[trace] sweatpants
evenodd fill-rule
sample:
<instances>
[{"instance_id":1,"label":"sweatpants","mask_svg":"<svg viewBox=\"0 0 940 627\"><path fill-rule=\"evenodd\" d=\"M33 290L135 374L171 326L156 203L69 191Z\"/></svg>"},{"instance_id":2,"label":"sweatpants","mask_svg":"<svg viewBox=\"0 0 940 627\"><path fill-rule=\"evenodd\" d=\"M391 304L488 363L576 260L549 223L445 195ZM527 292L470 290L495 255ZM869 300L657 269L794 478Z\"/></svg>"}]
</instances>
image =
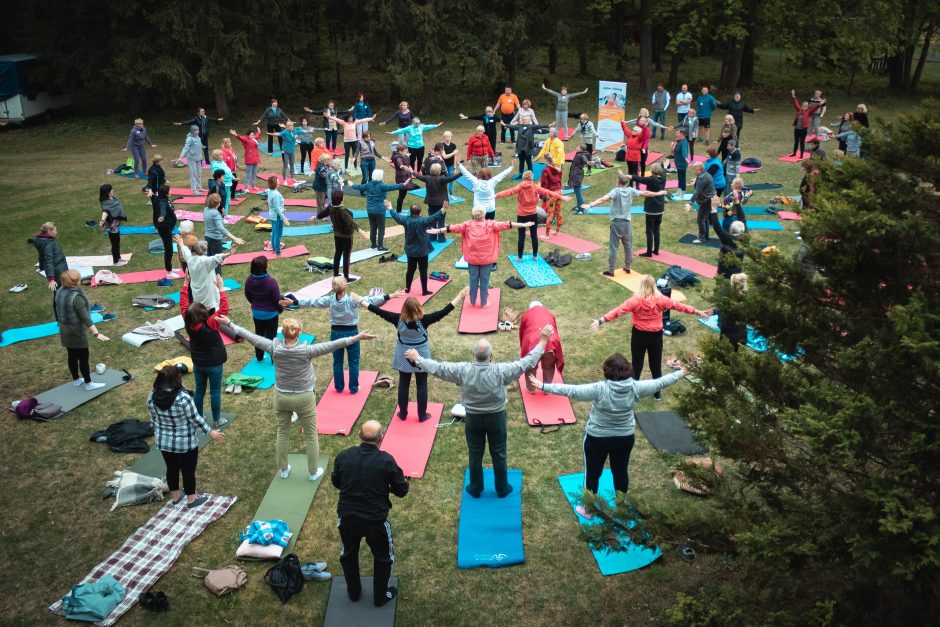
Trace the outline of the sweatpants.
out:
<instances>
[{"instance_id":1,"label":"sweatpants","mask_svg":"<svg viewBox=\"0 0 940 627\"><path fill-rule=\"evenodd\" d=\"M166 467L166 480L168 487L171 492L179 490L180 486L180 475L182 475L183 491L186 495L196 495L196 482L195 473L197 465L199 449L196 447L184 453L178 453L166 451L161 451Z\"/></svg>"},{"instance_id":2,"label":"sweatpants","mask_svg":"<svg viewBox=\"0 0 940 627\"><path fill-rule=\"evenodd\" d=\"M635 438L634 434L627 436L595 437L585 433L583 444L585 475L585 489L595 494L598 492L599 482L605 463L609 457L614 486L616 492L627 492L629 487L628 465Z\"/></svg>"},{"instance_id":3,"label":"sweatpants","mask_svg":"<svg viewBox=\"0 0 940 627\"><path fill-rule=\"evenodd\" d=\"M374 564L373 569L373 602L380 605L387 601L386 592L394 561L394 549L392 527L388 521L368 521L347 516L339 518L337 523L341 543L340 562L343 568L349 600L356 601L360 598L362 590L359 565L359 555L360 543L364 539L372 552Z\"/></svg>"},{"instance_id":4,"label":"sweatpants","mask_svg":"<svg viewBox=\"0 0 940 627\"><path fill-rule=\"evenodd\" d=\"M632 260L632 224L631 220L615 219L610 222L610 227L608 257L608 272L614 272L617 261L618 248L622 245L624 249L624 270L630 271Z\"/></svg>"},{"instance_id":5,"label":"sweatpants","mask_svg":"<svg viewBox=\"0 0 940 627\"><path fill-rule=\"evenodd\" d=\"M281 242L283 234L284 222L283 220L269 220L272 227L271 234L271 246L276 255L280 255L281 251Z\"/></svg>"},{"instance_id":6,"label":"sweatpants","mask_svg":"<svg viewBox=\"0 0 940 627\"><path fill-rule=\"evenodd\" d=\"M143 145L139 146L132 145L131 150L134 161L135 176L140 176L143 178L147 178L146 171L147 173L147 156L145 147Z\"/></svg>"},{"instance_id":7,"label":"sweatpants","mask_svg":"<svg viewBox=\"0 0 940 627\"><path fill-rule=\"evenodd\" d=\"M659 379L662 375L661 367L663 347L663 331L645 331L639 330L634 327L631 336L631 344L632 364L634 371L634 378L639 381L643 370L645 358L648 354L652 379Z\"/></svg>"},{"instance_id":8,"label":"sweatpants","mask_svg":"<svg viewBox=\"0 0 940 627\"><path fill-rule=\"evenodd\" d=\"M190 181L190 188L193 194L197 194L202 189L201 184L201 180L202 160L196 160L188 159L187 164Z\"/></svg>"},{"instance_id":9,"label":"sweatpants","mask_svg":"<svg viewBox=\"0 0 940 627\"><path fill-rule=\"evenodd\" d=\"M525 171L526 167L530 170L533 170L532 159L532 155L525 151L518 151L519 172L520 176Z\"/></svg>"},{"instance_id":10,"label":"sweatpants","mask_svg":"<svg viewBox=\"0 0 940 627\"><path fill-rule=\"evenodd\" d=\"M255 334L265 338L273 340L277 335L277 331L279 323L279 316L266 319L253 318ZM256 348L255 351L257 361L262 361L266 351Z\"/></svg>"},{"instance_id":11,"label":"sweatpants","mask_svg":"<svg viewBox=\"0 0 940 627\"><path fill-rule=\"evenodd\" d=\"M532 251L533 257L538 255L539 240L538 239L538 227L537 214L523 216L517 215L517 222L522 223L532 223L528 228L532 242ZM518 228L517 255L520 259L523 255L526 237L526 228Z\"/></svg>"},{"instance_id":12,"label":"sweatpants","mask_svg":"<svg viewBox=\"0 0 940 627\"><path fill-rule=\"evenodd\" d=\"M315 473L319 464L319 447L316 420L316 400L314 391L298 393L289 393L275 390L274 403L277 419L276 442L276 461L278 469L286 469L288 465L288 455L292 414L297 413L298 423L302 430L305 444L308 470L311 474Z\"/></svg>"},{"instance_id":13,"label":"sweatpants","mask_svg":"<svg viewBox=\"0 0 940 627\"><path fill-rule=\"evenodd\" d=\"M428 255L418 257L407 256L407 264L405 282L405 289L410 291L416 268L419 272L422 293L427 291L427 281Z\"/></svg>"},{"instance_id":14,"label":"sweatpants","mask_svg":"<svg viewBox=\"0 0 940 627\"><path fill-rule=\"evenodd\" d=\"M205 239L207 246L207 252L206 254L210 256L220 254L224 252L222 244L223 244L222 240L206 237ZM215 268L215 273L220 276L221 273L221 264Z\"/></svg>"},{"instance_id":15,"label":"sweatpants","mask_svg":"<svg viewBox=\"0 0 940 627\"><path fill-rule=\"evenodd\" d=\"M513 491L507 480L507 458L506 449L507 419L505 409L498 412L476 414L468 412L465 421L465 434L468 448L469 482L466 490L472 497L479 497L483 491L483 456L488 442L493 467L494 481L497 494L501 499Z\"/></svg>"},{"instance_id":16,"label":"sweatpants","mask_svg":"<svg viewBox=\"0 0 940 627\"><path fill-rule=\"evenodd\" d=\"M416 393L417 411L419 419L423 418L427 412L428 394L428 374L421 372L412 373L399 371L399 385L397 394L397 398L399 410L399 418L407 416L411 378L414 373L416 385Z\"/></svg>"},{"instance_id":17,"label":"sweatpants","mask_svg":"<svg viewBox=\"0 0 940 627\"><path fill-rule=\"evenodd\" d=\"M293 151L289 152L282 149L281 155L282 161L282 177L286 183L286 181L293 178L295 160Z\"/></svg>"},{"instance_id":18,"label":"sweatpants","mask_svg":"<svg viewBox=\"0 0 940 627\"><path fill-rule=\"evenodd\" d=\"M69 370L73 380L78 379L80 373L86 384L91 383L89 360L89 349L87 348L67 348L68 362Z\"/></svg>"}]
</instances>

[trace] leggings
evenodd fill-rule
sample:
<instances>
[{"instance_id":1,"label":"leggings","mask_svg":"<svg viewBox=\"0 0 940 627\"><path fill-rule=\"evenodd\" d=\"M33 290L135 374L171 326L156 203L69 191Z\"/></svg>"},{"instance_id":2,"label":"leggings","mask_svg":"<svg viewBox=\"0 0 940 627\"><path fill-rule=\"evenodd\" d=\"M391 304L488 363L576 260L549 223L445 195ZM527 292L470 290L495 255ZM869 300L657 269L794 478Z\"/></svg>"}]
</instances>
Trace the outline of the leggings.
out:
<instances>
[{"instance_id":1,"label":"leggings","mask_svg":"<svg viewBox=\"0 0 940 627\"><path fill-rule=\"evenodd\" d=\"M635 438L633 434L628 436L596 437L585 434L583 444L585 472L585 490L596 494L599 486L599 481L605 463L609 457L615 491L627 493L629 486L628 464Z\"/></svg>"},{"instance_id":2,"label":"leggings","mask_svg":"<svg viewBox=\"0 0 940 627\"><path fill-rule=\"evenodd\" d=\"M335 249L333 261L333 277L338 276L341 258L343 265L343 275L348 281L349 277L350 256L352 251L353 237L341 237L334 234L334 243Z\"/></svg>"},{"instance_id":3,"label":"leggings","mask_svg":"<svg viewBox=\"0 0 940 627\"><path fill-rule=\"evenodd\" d=\"M676 168L678 188L684 193L686 190L687 185L686 182L687 168L680 168Z\"/></svg>"},{"instance_id":4,"label":"leggings","mask_svg":"<svg viewBox=\"0 0 940 627\"><path fill-rule=\"evenodd\" d=\"M344 169L348 169L350 155L352 155L354 160L354 166L358 164L356 157L358 153L358 139L353 141L344 141Z\"/></svg>"},{"instance_id":5,"label":"leggings","mask_svg":"<svg viewBox=\"0 0 940 627\"><path fill-rule=\"evenodd\" d=\"M423 146L418 148L409 148L410 154L410 165L414 171L421 171L424 159L425 147Z\"/></svg>"},{"instance_id":6,"label":"leggings","mask_svg":"<svg viewBox=\"0 0 940 627\"><path fill-rule=\"evenodd\" d=\"M805 149L805 141L807 134L807 129L794 128L794 140L793 153L796 154L799 148L799 155L802 159Z\"/></svg>"},{"instance_id":7,"label":"leggings","mask_svg":"<svg viewBox=\"0 0 940 627\"><path fill-rule=\"evenodd\" d=\"M529 170L533 170L532 159L531 155L525 151L518 151L519 171L520 176L524 171L527 165Z\"/></svg>"},{"instance_id":8,"label":"leggings","mask_svg":"<svg viewBox=\"0 0 940 627\"><path fill-rule=\"evenodd\" d=\"M143 178L147 178L146 174L147 168L147 157L145 148L142 144L141 146L132 146L131 149L134 161L135 175L139 175Z\"/></svg>"},{"instance_id":9,"label":"leggings","mask_svg":"<svg viewBox=\"0 0 940 627\"><path fill-rule=\"evenodd\" d=\"M295 161L293 151L289 152L282 149L281 155L282 161L282 177L285 182L293 177Z\"/></svg>"},{"instance_id":10,"label":"leggings","mask_svg":"<svg viewBox=\"0 0 940 627\"><path fill-rule=\"evenodd\" d=\"M385 223L386 219L384 214L376 214L378 215L369 214L368 217L370 228L370 244L373 249L384 247Z\"/></svg>"},{"instance_id":11,"label":"leggings","mask_svg":"<svg viewBox=\"0 0 940 627\"><path fill-rule=\"evenodd\" d=\"M89 349L87 348L67 348L68 362L68 366L73 380L78 379L80 371L86 384L91 383L89 363Z\"/></svg>"},{"instance_id":12,"label":"leggings","mask_svg":"<svg viewBox=\"0 0 940 627\"><path fill-rule=\"evenodd\" d=\"M402 211L404 201L408 191L404 187L399 190L397 202L396 207L397 205L397 211L400 212Z\"/></svg>"},{"instance_id":13,"label":"leggings","mask_svg":"<svg viewBox=\"0 0 940 627\"><path fill-rule=\"evenodd\" d=\"M522 216L517 215L517 222L524 223L531 223L529 230L532 243L533 257L538 255L539 240L538 239L538 221L537 214ZM526 228L518 228L517 256L521 258L523 254L526 237Z\"/></svg>"},{"instance_id":14,"label":"leggings","mask_svg":"<svg viewBox=\"0 0 940 627\"><path fill-rule=\"evenodd\" d=\"M325 136L326 148L331 151L334 151L337 145L338 130L325 130Z\"/></svg>"},{"instance_id":15,"label":"leggings","mask_svg":"<svg viewBox=\"0 0 940 627\"><path fill-rule=\"evenodd\" d=\"M627 161L628 170L628 174L632 177L633 176L639 176L639 162L635 161ZM635 180L630 183L631 188L632 187L638 188L639 183Z\"/></svg>"},{"instance_id":16,"label":"leggings","mask_svg":"<svg viewBox=\"0 0 940 627\"><path fill-rule=\"evenodd\" d=\"M196 481L195 474L198 458L199 449L196 447L185 453L177 453L165 451L161 451L166 467L166 481L171 492L179 491L180 485L180 475L182 475L183 491L186 495L196 495Z\"/></svg>"},{"instance_id":17,"label":"leggings","mask_svg":"<svg viewBox=\"0 0 940 627\"><path fill-rule=\"evenodd\" d=\"M236 193L239 183L238 179L233 179L229 189L228 200L228 205L231 206L231 200L234 200L236 197Z\"/></svg>"},{"instance_id":18,"label":"leggings","mask_svg":"<svg viewBox=\"0 0 940 627\"><path fill-rule=\"evenodd\" d=\"M643 331L633 327L631 341L632 364L634 371L634 379L640 380L644 364L644 358L648 354L652 379L659 379L662 375L661 367L663 346L663 331Z\"/></svg>"},{"instance_id":19,"label":"leggings","mask_svg":"<svg viewBox=\"0 0 940 627\"><path fill-rule=\"evenodd\" d=\"M272 318L266 319L253 318L255 334L271 340L276 338L279 321L279 315ZM257 361L263 361L265 352L257 347L255 350Z\"/></svg>"},{"instance_id":20,"label":"leggings","mask_svg":"<svg viewBox=\"0 0 940 627\"><path fill-rule=\"evenodd\" d=\"M203 150L204 160L203 158L204 163L210 163L208 133L200 135L200 139L202 144Z\"/></svg>"},{"instance_id":21,"label":"leggings","mask_svg":"<svg viewBox=\"0 0 940 627\"><path fill-rule=\"evenodd\" d=\"M312 155L313 147L313 143L304 143L302 142L299 144L300 148L300 170L302 174L304 170L304 166L305 162L309 160ZM312 169L314 165L311 160L310 164Z\"/></svg>"},{"instance_id":22,"label":"leggings","mask_svg":"<svg viewBox=\"0 0 940 627\"><path fill-rule=\"evenodd\" d=\"M164 268L169 274L173 269L173 259L175 255L173 251L172 228L161 228L160 224L154 224L156 228L163 245Z\"/></svg>"},{"instance_id":23,"label":"leggings","mask_svg":"<svg viewBox=\"0 0 940 627\"><path fill-rule=\"evenodd\" d=\"M660 247L660 229L663 217L662 214L655 215L647 214L645 217L646 235L647 247L646 253L652 252L658 255Z\"/></svg>"},{"instance_id":24,"label":"leggings","mask_svg":"<svg viewBox=\"0 0 940 627\"><path fill-rule=\"evenodd\" d=\"M640 176L645 176L646 167L647 163L648 155L648 150L641 150L640 155L640 161L639 166Z\"/></svg>"},{"instance_id":25,"label":"leggings","mask_svg":"<svg viewBox=\"0 0 940 627\"><path fill-rule=\"evenodd\" d=\"M430 224L430 228L442 228L445 224L445 214L441 212L444 204L428 204L427 207L429 216L435 216L436 220ZM445 233L441 233L435 236L430 236L432 241L442 242L446 241Z\"/></svg>"},{"instance_id":26,"label":"leggings","mask_svg":"<svg viewBox=\"0 0 940 627\"><path fill-rule=\"evenodd\" d=\"M224 253L222 240L206 237L205 240L207 244L207 255L214 255ZM215 267L215 273L220 276L221 273L221 265Z\"/></svg>"},{"instance_id":27,"label":"leggings","mask_svg":"<svg viewBox=\"0 0 940 627\"><path fill-rule=\"evenodd\" d=\"M427 409L428 395L428 388L427 383L428 377L428 373L418 372L415 373L399 371L399 376L398 397L399 417L403 419L407 416L411 378L413 373L415 376L417 393L417 404L418 418L423 419Z\"/></svg>"},{"instance_id":28,"label":"leggings","mask_svg":"<svg viewBox=\"0 0 940 627\"><path fill-rule=\"evenodd\" d=\"M120 246L120 233L115 233L109 232L108 236L110 243L112 257L115 264L121 259Z\"/></svg>"},{"instance_id":29,"label":"leggings","mask_svg":"<svg viewBox=\"0 0 940 627\"><path fill-rule=\"evenodd\" d=\"M427 283L428 255L417 257L407 256L406 283L405 292L410 292L414 276L415 270L419 271L420 280L423 294L428 293Z\"/></svg>"},{"instance_id":30,"label":"leggings","mask_svg":"<svg viewBox=\"0 0 940 627\"><path fill-rule=\"evenodd\" d=\"M247 187L252 188L254 187L257 179L258 164L247 164L245 167L245 182Z\"/></svg>"},{"instance_id":31,"label":"leggings","mask_svg":"<svg viewBox=\"0 0 940 627\"><path fill-rule=\"evenodd\" d=\"M268 135L268 139L267 152L272 155L273 151L273 145L274 137L277 136L278 146L281 147L283 140L279 135ZM280 126L276 125L267 124L267 132L276 134L281 131Z\"/></svg>"}]
</instances>

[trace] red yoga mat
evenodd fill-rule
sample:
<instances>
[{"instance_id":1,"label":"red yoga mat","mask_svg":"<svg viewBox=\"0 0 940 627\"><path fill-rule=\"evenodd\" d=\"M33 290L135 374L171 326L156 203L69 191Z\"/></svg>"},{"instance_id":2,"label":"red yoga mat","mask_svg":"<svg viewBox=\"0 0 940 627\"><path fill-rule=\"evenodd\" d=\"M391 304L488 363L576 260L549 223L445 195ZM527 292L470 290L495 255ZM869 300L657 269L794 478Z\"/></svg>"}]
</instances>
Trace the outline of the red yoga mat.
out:
<instances>
[{"instance_id":1,"label":"red yoga mat","mask_svg":"<svg viewBox=\"0 0 940 627\"><path fill-rule=\"evenodd\" d=\"M777 215L780 219L785 220L791 220L802 221L802 216L796 212L784 211L779 211Z\"/></svg>"},{"instance_id":2,"label":"red yoga mat","mask_svg":"<svg viewBox=\"0 0 940 627\"><path fill-rule=\"evenodd\" d=\"M297 206L310 207L314 208L317 207L317 203L315 199L302 199L288 198L284 200L284 206Z\"/></svg>"},{"instance_id":3,"label":"red yoga mat","mask_svg":"<svg viewBox=\"0 0 940 627\"><path fill-rule=\"evenodd\" d=\"M159 280L166 277L167 273L164 269L153 270L133 272L120 274L115 275L121 279L123 284L130 284L141 283ZM176 269L173 271L182 276L182 270ZM90 285L97 286L94 276Z\"/></svg>"},{"instance_id":4,"label":"red yoga mat","mask_svg":"<svg viewBox=\"0 0 940 627\"><path fill-rule=\"evenodd\" d=\"M421 284L419 278L415 278L412 283L411 288L411 292L400 298L393 298L386 302L380 309L395 313L400 313L403 305L407 297L411 296L415 296L422 305L424 304L451 281L439 281L429 278L428 281L428 290L432 293L428 295L421 295Z\"/></svg>"},{"instance_id":5,"label":"red yoga mat","mask_svg":"<svg viewBox=\"0 0 940 627\"><path fill-rule=\"evenodd\" d=\"M341 394L335 390L333 377L329 382L326 389L317 404L317 430L320 435L349 435L354 425L361 414L378 374L374 371L360 371L359 376L360 390L355 394L351 394L347 386ZM344 372L345 380L348 384L348 371Z\"/></svg>"},{"instance_id":6,"label":"red yoga mat","mask_svg":"<svg viewBox=\"0 0 940 627\"><path fill-rule=\"evenodd\" d=\"M675 179L668 179L665 185L665 189L678 189L678 181ZM644 184L640 183L638 188L645 191L648 187Z\"/></svg>"},{"instance_id":7,"label":"red yoga mat","mask_svg":"<svg viewBox=\"0 0 940 627\"><path fill-rule=\"evenodd\" d=\"M174 205L205 205L206 197L202 196L193 196L189 195L184 197L176 199L172 201ZM246 198L242 197L229 200L229 206L237 206L243 202ZM192 193L187 190L187 194Z\"/></svg>"},{"instance_id":8,"label":"red yoga mat","mask_svg":"<svg viewBox=\"0 0 940 627\"><path fill-rule=\"evenodd\" d=\"M652 164L663 157L663 153L652 151L648 151L647 158L647 164L648 166Z\"/></svg>"},{"instance_id":9,"label":"red yoga mat","mask_svg":"<svg viewBox=\"0 0 940 627\"><path fill-rule=\"evenodd\" d=\"M478 334L496 332L499 319L500 288L489 288L488 293L488 302L486 307L474 306L470 304L469 294L465 297L462 308L458 328L458 333Z\"/></svg>"},{"instance_id":10,"label":"red yoga mat","mask_svg":"<svg viewBox=\"0 0 940 627\"><path fill-rule=\"evenodd\" d=\"M305 245L299 245L288 248L282 248L280 257L272 251L262 251L238 253L228 256L224 261L223 265L229 265L249 263L257 256L264 256L269 260L293 257L309 254Z\"/></svg>"},{"instance_id":11,"label":"red yoga mat","mask_svg":"<svg viewBox=\"0 0 940 627\"><path fill-rule=\"evenodd\" d=\"M556 244L577 253L587 253L602 248L601 245L578 238L566 233L554 233L549 236L540 235L540 241L546 244Z\"/></svg>"},{"instance_id":12,"label":"red yoga mat","mask_svg":"<svg viewBox=\"0 0 940 627\"><path fill-rule=\"evenodd\" d=\"M394 410L380 448L393 456L406 477L418 478L423 477L436 435L443 409L442 403L428 403L427 411L431 414L431 419L420 423L417 416L417 403L411 402L408 407L407 420L401 420L397 415L397 405Z\"/></svg>"},{"instance_id":13,"label":"red yoga mat","mask_svg":"<svg viewBox=\"0 0 940 627\"><path fill-rule=\"evenodd\" d=\"M717 273L717 267L695 259L661 250L658 255L655 255L649 259L667 266L678 265L697 274L706 278L713 278ZM638 256L642 250L634 249L634 256Z\"/></svg>"},{"instance_id":14,"label":"red yoga mat","mask_svg":"<svg viewBox=\"0 0 940 627\"><path fill-rule=\"evenodd\" d=\"M777 160L783 162L789 162L793 163L800 162L809 158L809 154L804 153L804 157L795 156L788 156L790 155L778 157Z\"/></svg>"},{"instance_id":15,"label":"red yoga mat","mask_svg":"<svg viewBox=\"0 0 940 627\"><path fill-rule=\"evenodd\" d=\"M549 426L567 424L573 424L577 421L569 398L565 396L547 394L539 390L530 394L527 390L525 384L525 373L518 380L527 421L530 426ZM555 383L564 383L561 373L556 371L553 381ZM541 380L543 376L540 365L537 369L536 377Z\"/></svg>"}]
</instances>

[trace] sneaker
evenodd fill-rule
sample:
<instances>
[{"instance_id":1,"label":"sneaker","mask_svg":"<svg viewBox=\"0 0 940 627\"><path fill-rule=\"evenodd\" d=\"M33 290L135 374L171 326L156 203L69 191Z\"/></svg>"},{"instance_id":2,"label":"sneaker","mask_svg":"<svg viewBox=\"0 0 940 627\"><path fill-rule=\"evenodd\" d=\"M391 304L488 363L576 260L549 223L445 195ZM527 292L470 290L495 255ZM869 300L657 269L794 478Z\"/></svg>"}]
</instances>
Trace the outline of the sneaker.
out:
<instances>
[{"instance_id":1,"label":"sneaker","mask_svg":"<svg viewBox=\"0 0 940 627\"><path fill-rule=\"evenodd\" d=\"M92 313L101 313L105 311L106 311L106 307L96 303L96 304L92 305L90 309L91 314Z\"/></svg>"},{"instance_id":2,"label":"sneaker","mask_svg":"<svg viewBox=\"0 0 940 627\"><path fill-rule=\"evenodd\" d=\"M235 385L233 390L233 394L238 394L242 393L242 386L240 385Z\"/></svg>"},{"instance_id":3,"label":"sneaker","mask_svg":"<svg viewBox=\"0 0 940 627\"><path fill-rule=\"evenodd\" d=\"M9 291L15 293L19 293L26 290L28 288L28 284L22 283L20 284L15 285L9 289Z\"/></svg>"},{"instance_id":4,"label":"sneaker","mask_svg":"<svg viewBox=\"0 0 940 627\"><path fill-rule=\"evenodd\" d=\"M79 387L83 385L85 383L83 378L78 378L73 381L72 384L75 387Z\"/></svg>"},{"instance_id":5,"label":"sneaker","mask_svg":"<svg viewBox=\"0 0 940 627\"><path fill-rule=\"evenodd\" d=\"M433 417L432 416L429 412L425 412L424 416L420 418L419 417L419 422L425 422L431 419Z\"/></svg>"},{"instance_id":6,"label":"sneaker","mask_svg":"<svg viewBox=\"0 0 940 627\"><path fill-rule=\"evenodd\" d=\"M106 387L104 383L97 382L93 382L85 385L84 387L85 391L92 391Z\"/></svg>"},{"instance_id":7,"label":"sneaker","mask_svg":"<svg viewBox=\"0 0 940 627\"><path fill-rule=\"evenodd\" d=\"M291 423L296 423L299 418L299 417L296 412L293 412L292 415L291 419Z\"/></svg>"},{"instance_id":8,"label":"sneaker","mask_svg":"<svg viewBox=\"0 0 940 627\"><path fill-rule=\"evenodd\" d=\"M194 501L187 503L187 508L192 509L196 508L208 501L208 495L202 495L195 499Z\"/></svg>"},{"instance_id":9,"label":"sneaker","mask_svg":"<svg viewBox=\"0 0 940 627\"><path fill-rule=\"evenodd\" d=\"M591 520L594 516L590 514L584 509L583 505L578 505L575 510L578 515L586 519Z\"/></svg>"},{"instance_id":10,"label":"sneaker","mask_svg":"<svg viewBox=\"0 0 940 627\"><path fill-rule=\"evenodd\" d=\"M697 238L695 239L694 239L692 243L695 244L701 244L702 242L702 240Z\"/></svg>"},{"instance_id":11,"label":"sneaker","mask_svg":"<svg viewBox=\"0 0 940 627\"><path fill-rule=\"evenodd\" d=\"M326 581L331 579L332 575L319 568L314 568L318 564L326 564L324 563L310 563L301 565L301 570L305 580L322 581Z\"/></svg>"},{"instance_id":12,"label":"sneaker","mask_svg":"<svg viewBox=\"0 0 940 627\"><path fill-rule=\"evenodd\" d=\"M123 266L127 265L128 261L124 259L121 259L114 263L115 266Z\"/></svg>"},{"instance_id":13,"label":"sneaker","mask_svg":"<svg viewBox=\"0 0 940 627\"><path fill-rule=\"evenodd\" d=\"M605 276L612 277L614 276L614 272L607 270L606 270L601 273Z\"/></svg>"},{"instance_id":14,"label":"sneaker","mask_svg":"<svg viewBox=\"0 0 940 627\"><path fill-rule=\"evenodd\" d=\"M407 416L407 414L403 413L400 410L396 415L402 420L406 420Z\"/></svg>"},{"instance_id":15,"label":"sneaker","mask_svg":"<svg viewBox=\"0 0 940 627\"><path fill-rule=\"evenodd\" d=\"M662 399L662 397L661 392L656 392L655 394L654 392L653 399L656 401L661 401Z\"/></svg>"},{"instance_id":16,"label":"sneaker","mask_svg":"<svg viewBox=\"0 0 940 627\"><path fill-rule=\"evenodd\" d=\"M229 424L229 420L223 417L220 417L218 421L215 422L215 427L216 429L220 429L224 427Z\"/></svg>"},{"instance_id":17,"label":"sneaker","mask_svg":"<svg viewBox=\"0 0 940 627\"><path fill-rule=\"evenodd\" d=\"M156 285L160 287L168 287L172 285L172 280L171 280L167 278L164 278L157 281Z\"/></svg>"},{"instance_id":18,"label":"sneaker","mask_svg":"<svg viewBox=\"0 0 940 627\"><path fill-rule=\"evenodd\" d=\"M172 271L166 275L166 279L173 280L179 279L183 277L182 276L181 274L174 270L175 271Z\"/></svg>"},{"instance_id":19,"label":"sneaker","mask_svg":"<svg viewBox=\"0 0 940 627\"><path fill-rule=\"evenodd\" d=\"M288 478L291 472L291 467L289 464L286 470L280 470L279 473L280 478L284 479Z\"/></svg>"},{"instance_id":20,"label":"sneaker","mask_svg":"<svg viewBox=\"0 0 940 627\"><path fill-rule=\"evenodd\" d=\"M389 250L388 248L383 246L379 246L377 250L382 253L389 252Z\"/></svg>"},{"instance_id":21,"label":"sneaker","mask_svg":"<svg viewBox=\"0 0 940 627\"><path fill-rule=\"evenodd\" d=\"M173 505L178 505L183 502L183 501L186 497L185 493L181 491L180 494L179 498L173 501L172 502Z\"/></svg>"},{"instance_id":22,"label":"sneaker","mask_svg":"<svg viewBox=\"0 0 940 627\"><path fill-rule=\"evenodd\" d=\"M320 479L324 474L324 470L322 467L318 467L316 472L310 475L310 481L316 481Z\"/></svg>"},{"instance_id":23,"label":"sneaker","mask_svg":"<svg viewBox=\"0 0 940 627\"><path fill-rule=\"evenodd\" d=\"M648 257L646 258L652 257L652 252L647 250L647 251L643 253L639 253L638 256L643 257Z\"/></svg>"},{"instance_id":24,"label":"sneaker","mask_svg":"<svg viewBox=\"0 0 940 627\"><path fill-rule=\"evenodd\" d=\"M233 384L229 384L225 387L224 392L227 393L233 393L234 387L234 385Z\"/></svg>"},{"instance_id":25,"label":"sneaker","mask_svg":"<svg viewBox=\"0 0 940 627\"><path fill-rule=\"evenodd\" d=\"M513 488L512 485L508 485L508 490L502 494L498 493L497 494L498 498L504 498L508 496L509 494L513 492Z\"/></svg>"},{"instance_id":26,"label":"sneaker","mask_svg":"<svg viewBox=\"0 0 940 627\"><path fill-rule=\"evenodd\" d=\"M397 587L392 586L387 589L385 595L386 595L384 599L374 601L376 607L380 607L384 605L389 601L395 598L398 590Z\"/></svg>"}]
</instances>

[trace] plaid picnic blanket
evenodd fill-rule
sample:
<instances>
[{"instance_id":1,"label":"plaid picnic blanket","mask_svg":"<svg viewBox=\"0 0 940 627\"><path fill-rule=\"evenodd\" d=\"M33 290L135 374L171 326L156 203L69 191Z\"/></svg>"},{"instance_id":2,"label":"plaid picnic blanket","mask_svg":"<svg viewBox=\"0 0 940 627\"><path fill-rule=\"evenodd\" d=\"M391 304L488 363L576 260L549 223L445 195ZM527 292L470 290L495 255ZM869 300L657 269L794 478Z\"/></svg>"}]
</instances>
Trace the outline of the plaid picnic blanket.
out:
<instances>
[{"instance_id":1,"label":"plaid picnic blanket","mask_svg":"<svg viewBox=\"0 0 940 627\"><path fill-rule=\"evenodd\" d=\"M140 594L150 589L172 566L187 544L202 533L209 524L222 516L236 501L237 497L209 495L209 499L201 506L189 510L184 501L178 505L168 502L144 525L139 528L117 551L92 569L80 583L93 582L106 575L110 575L117 579L125 589L125 598L105 620L95 624L103 626L112 625L137 602ZM62 615L62 603L58 600L48 608L51 612Z\"/></svg>"}]
</instances>

